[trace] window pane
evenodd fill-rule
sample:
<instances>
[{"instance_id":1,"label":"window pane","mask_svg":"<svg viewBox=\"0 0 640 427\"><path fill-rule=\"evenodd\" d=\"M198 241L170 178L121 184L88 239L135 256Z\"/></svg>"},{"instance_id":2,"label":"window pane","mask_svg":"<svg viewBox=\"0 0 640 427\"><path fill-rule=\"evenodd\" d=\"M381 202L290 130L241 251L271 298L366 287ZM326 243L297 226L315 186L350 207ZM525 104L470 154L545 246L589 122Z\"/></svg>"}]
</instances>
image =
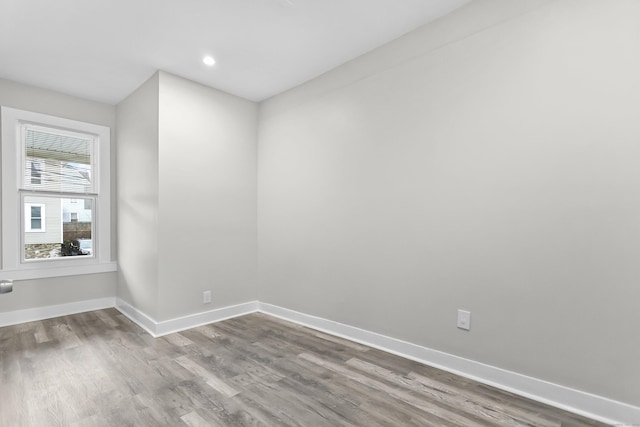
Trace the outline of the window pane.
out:
<instances>
[{"instance_id":1,"label":"window pane","mask_svg":"<svg viewBox=\"0 0 640 427\"><path fill-rule=\"evenodd\" d=\"M95 191L92 181L93 171L93 150L94 140L92 136L79 134L57 133L53 130L45 130L37 127L25 126L24 131L24 154L25 158L23 188L33 190L40 190L61 192L90 193Z\"/></svg>"},{"instance_id":2,"label":"window pane","mask_svg":"<svg viewBox=\"0 0 640 427\"><path fill-rule=\"evenodd\" d=\"M93 256L93 198L81 198L75 197L74 199L46 196L34 196L30 195L24 197L26 215L30 214L25 220L24 234L25 250L25 260L82 256L86 257Z\"/></svg>"}]
</instances>

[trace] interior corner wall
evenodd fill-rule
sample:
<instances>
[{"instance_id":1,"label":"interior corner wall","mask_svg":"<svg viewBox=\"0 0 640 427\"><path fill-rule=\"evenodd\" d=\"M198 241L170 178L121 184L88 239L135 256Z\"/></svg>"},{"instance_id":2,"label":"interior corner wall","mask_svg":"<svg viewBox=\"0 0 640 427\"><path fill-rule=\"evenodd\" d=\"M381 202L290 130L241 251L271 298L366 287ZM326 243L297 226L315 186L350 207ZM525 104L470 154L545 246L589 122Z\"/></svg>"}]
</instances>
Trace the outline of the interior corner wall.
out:
<instances>
[{"instance_id":1,"label":"interior corner wall","mask_svg":"<svg viewBox=\"0 0 640 427\"><path fill-rule=\"evenodd\" d=\"M640 55L640 1L570 0L527 2L477 0L439 21L261 104L259 132L259 300L362 328L516 372L635 405L640 405L640 341L637 336L640 289L640 191L640 119ZM457 308L473 312L470 332L455 328ZM514 10L514 3L529 5L529 10Z\"/></svg>"},{"instance_id":2,"label":"interior corner wall","mask_svg":"<svg viewBox=\"0 0 640 427\"><path fill-rule=\"evenodd\" d=\"M159 181L159 274L160 296L158 320L166 320L186 315L255 300L257 279L257 104L165 72L160 72ZM203 304L203 293L206 289L212 291L212 304Z\"/></svg>"},{"instance_id":3,"label":"interior corner wall","mask_svg":"<svg viewBox=\"0 0 640 427\"><path fill-rule=\"evenodd\" d=\"M116 289L116 273L103 273L99 274L18 281L14 283L14 289L12 293L0 295L0 312L7 312L53 305L58 305L88 300L114 297ZM72 96L3 79L0 79L0 105L8 107L111 127L111 138L114 139L115 119L115 107L110 105L83 99ZM113 208L112 238L115 238L115 203L111 203ZM111 257L115 260L115 247ZM114 191L112 195L113 202L116 196ZM111 152L115 152L114 143ZM3 275L0 269L0 280ZM112 175L115 183L115 174ZM112 188L116 187L112 182Z\"/></svg>"},{"instance_id":4,"label":"interior corner wall","mask_svg":"<svg viewBox=\"0 0 640 427\"><path fill-rule=\"evenodd\" d=\"M158 193L159 167L158 131L159 117L159 74L156 73L117 106L117 179L118 207L117 211L118 225L117 243L118 253L118 275L117 296L140 311L155 319L158 313L158 258L158 221L159 199Z\"/></svg>"}]
</instances>

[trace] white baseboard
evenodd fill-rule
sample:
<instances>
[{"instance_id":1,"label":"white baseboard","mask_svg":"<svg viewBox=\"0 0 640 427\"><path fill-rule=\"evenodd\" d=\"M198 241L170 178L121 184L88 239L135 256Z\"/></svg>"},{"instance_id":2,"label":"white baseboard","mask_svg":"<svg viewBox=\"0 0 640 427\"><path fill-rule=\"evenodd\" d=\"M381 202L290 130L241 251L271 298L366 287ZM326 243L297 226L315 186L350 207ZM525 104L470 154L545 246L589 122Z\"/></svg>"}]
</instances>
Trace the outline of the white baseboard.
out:
<instances>
[{"instance_id":1,"label":"white baseboard","mask_svg":"<svg viewBox=\"0 0 640 427\"><path fill-rule=\"evenodd\" d=\"M132 321L143 329L148 333L155 338L157 336L155 332L156 328L157 322L147 315L141 311L119 298L116 298L115 305L114 303L115 308Z\"/></svg>"},{"instance_id":2,"label":"white baseboard","mask_svg":"<svg viewBox=\"0 0 640 427\"><path fill-rule=\"evenodd\" d=\"M524 397L612 425L640 425L640 408L603 397L573 389L446 353L340 323L265 303L260 303L257 311L375 348L468 378Z\"/></svg>"},{"instance_id":3,"label":"white baseboard","mask_svg":"<svg viewBox=\"0 0 640 427\"><path fill-rule=\"evenodd\" d=\"M255 301L240 304L211 310L165 321L156 321L139 310L122 300L118 298L115 307L132 321L137 324L154 337L158 337L169 334L220 321L252 313L257 312L259 303Z\"/></svg>"},{"instance_id":4,"label":"white baseboard","mask_svg":"<svg viewBox=\"0 0 640 427\"><path fill-rule=\"evenodd\" d=\"M7 312L0 312L0 327L41 320L63 316L114 307L115 305L115 297L102 298L75 302L62 304L18 310Z\"/></svg>"},{"instance_id":5,"label":"white baseboard","mask_svg":"<svg viewBox=\"0 0 640 427\"><path fill-rule=\"evenodd\" d=\"M231 306L215 309L208 311L173 319L166 321L159 322L156 327L156 335L160 336L192 328L233 318L257 312L259 304L257 301L253 301Z\"/></svg>"}]
</instances>

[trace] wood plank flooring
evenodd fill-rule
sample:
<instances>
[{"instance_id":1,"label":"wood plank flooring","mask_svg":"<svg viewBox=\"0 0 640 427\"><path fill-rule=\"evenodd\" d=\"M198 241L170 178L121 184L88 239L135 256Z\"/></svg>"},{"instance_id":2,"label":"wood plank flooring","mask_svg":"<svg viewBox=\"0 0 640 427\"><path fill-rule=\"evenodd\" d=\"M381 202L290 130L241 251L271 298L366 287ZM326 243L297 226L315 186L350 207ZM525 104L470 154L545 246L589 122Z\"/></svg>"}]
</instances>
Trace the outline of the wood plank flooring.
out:
<instances>
[{"instance_id":1,"label":"wood plank flooring","mask_svg":"<svg viewBox=\"0 0 640 427\"><path fill-rule=\"evenodd\" d=\"M602 424L501 391L430 367L261 314L254 314L154 339L113 308L92 312L0 328L0 426L366 426L594 426Z\"/></svg>"}]
</instances>

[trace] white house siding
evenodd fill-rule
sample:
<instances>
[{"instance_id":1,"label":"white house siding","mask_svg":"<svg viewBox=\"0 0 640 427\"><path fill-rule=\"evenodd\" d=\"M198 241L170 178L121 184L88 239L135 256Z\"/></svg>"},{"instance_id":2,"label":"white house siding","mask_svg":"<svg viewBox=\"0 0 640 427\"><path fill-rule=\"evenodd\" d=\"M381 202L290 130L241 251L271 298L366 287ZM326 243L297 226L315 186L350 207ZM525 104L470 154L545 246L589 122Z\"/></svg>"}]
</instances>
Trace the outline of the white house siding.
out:
<instances>
[{"instance_id":1,"label":"white house siding","mask_svg":"<svg viewBox=\"0 0 640 427\"><path fill-rule=\"evenodd\" d=\"M63 222L71 222L71 214L73 213L77 214L77 222L92 222L92 200L85 198L69 198L67 199L62 199L62 214Z\"/></svg>"}]
</instances>

